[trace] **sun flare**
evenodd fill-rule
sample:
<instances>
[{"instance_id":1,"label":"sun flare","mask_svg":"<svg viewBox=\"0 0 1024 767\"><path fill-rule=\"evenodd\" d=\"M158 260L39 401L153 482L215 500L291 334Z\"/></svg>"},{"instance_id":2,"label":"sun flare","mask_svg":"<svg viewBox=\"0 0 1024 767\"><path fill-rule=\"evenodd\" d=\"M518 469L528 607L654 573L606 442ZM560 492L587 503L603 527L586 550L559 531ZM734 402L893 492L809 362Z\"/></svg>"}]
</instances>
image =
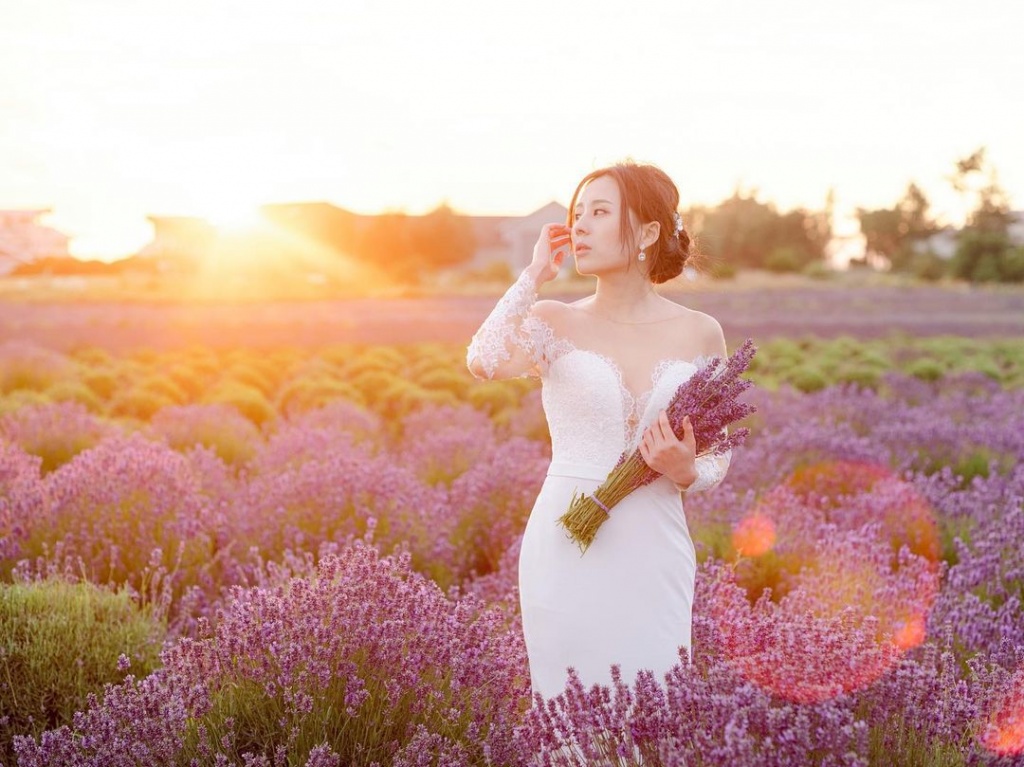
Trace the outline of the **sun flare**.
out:
<instances>
[{"instance_id":1,"label":"sun flare","mask_svg":"<svg viewBox=\"0 0 1024 767\"><path fill-rule=\"evenodd\" d=\"M222 234L234 234L255 232L265 228L268 223L257 205L247 204L225 204L214 209L204 217Z\"/></svg>"}]
</instances>

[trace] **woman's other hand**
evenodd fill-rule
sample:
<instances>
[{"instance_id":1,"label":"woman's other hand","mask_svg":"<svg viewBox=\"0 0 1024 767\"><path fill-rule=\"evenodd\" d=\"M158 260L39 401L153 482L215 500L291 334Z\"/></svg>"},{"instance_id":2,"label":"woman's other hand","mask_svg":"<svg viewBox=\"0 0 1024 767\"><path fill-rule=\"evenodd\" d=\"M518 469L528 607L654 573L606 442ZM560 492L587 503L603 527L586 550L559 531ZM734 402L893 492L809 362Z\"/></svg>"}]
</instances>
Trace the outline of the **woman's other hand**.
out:
<instances>
[{"instance_id":1,"label":"woman's other hand","mask_svg":"<svg viewBox=\"0 0 1024 767\"><path fill-rule=\"evenodd\" d=\"M688 416L684 417L682 439L677 438L672 429L666 411L661 409L658 419L644 432L639 448L644 461L653 469L670 478L677 486L688 487L696 478L696 445L693 429Z\"/></svg>"}]
</instances>

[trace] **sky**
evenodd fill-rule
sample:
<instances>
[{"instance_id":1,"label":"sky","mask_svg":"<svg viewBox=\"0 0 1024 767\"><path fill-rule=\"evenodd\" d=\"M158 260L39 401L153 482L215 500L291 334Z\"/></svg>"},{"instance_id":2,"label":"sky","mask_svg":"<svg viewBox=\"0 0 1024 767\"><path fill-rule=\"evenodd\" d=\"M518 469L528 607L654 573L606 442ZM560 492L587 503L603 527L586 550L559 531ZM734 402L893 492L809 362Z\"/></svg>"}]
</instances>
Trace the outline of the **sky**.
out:
<instances>
[{"instance_id":1,"label":"sky","mask_svg":"<svg viewBox=\"0 0 1024 767\"><path fill-rule=\"evenodd\" d=\"M739 187L780 208L821 208L833 188L838 213L894 204L911 180L923 187L937 212L955 221L963 209L945 179L956 161L983 145L1016 209L1024 207L1023 6L1014 0L832 0L620 2L536 0L502 3L459 0L237 2L233 0L0 0L0 209L48 208L47 222L72 236L73 255L111 259L131 254L151 238L147 215L195 215L230 224L265 202L327 201L365 214L389 209L421 214L443 203L469 214L526 214L553 199L566 204L580 176L625 157L662 166L680 187L682 204L716 204Z\"/></svg>"}]
</instances>

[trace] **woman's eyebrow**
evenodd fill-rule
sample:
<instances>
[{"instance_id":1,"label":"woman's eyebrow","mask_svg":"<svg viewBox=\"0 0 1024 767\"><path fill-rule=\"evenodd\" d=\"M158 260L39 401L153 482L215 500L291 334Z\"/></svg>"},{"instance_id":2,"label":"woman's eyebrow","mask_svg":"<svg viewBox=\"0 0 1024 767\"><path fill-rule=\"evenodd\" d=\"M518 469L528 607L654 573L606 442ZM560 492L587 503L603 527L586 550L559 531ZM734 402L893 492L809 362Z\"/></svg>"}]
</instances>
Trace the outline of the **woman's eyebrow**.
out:
<instances>
[{"instance_id":1,"label":"woman's eyebrow","mask_svg":"<svg viewBox=\"0 0 1024 767\"><path fill-rule=\"evenodd\" d=\"M592 202L592 204L604 203L605 204L612 205L611 201L603 199L597 199ZM581 208L584 203L577 203L576 208L577 209Z\"/></svg>"}]
</instances>

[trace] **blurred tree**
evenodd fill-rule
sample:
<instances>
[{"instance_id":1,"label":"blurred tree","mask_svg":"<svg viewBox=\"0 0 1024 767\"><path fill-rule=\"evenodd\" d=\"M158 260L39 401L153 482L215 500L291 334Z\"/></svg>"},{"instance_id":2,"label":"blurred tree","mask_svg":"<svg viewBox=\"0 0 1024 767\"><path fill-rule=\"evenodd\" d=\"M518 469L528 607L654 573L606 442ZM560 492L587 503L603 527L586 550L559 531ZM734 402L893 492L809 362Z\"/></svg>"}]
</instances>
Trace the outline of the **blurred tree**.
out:
<instances>
[{"instance_id":1,"label":"blurred tree","mask_svg":"<svg viewBox=\"0 0 1024 767\"><path fill-rule=\"evenodd\" d=\"M947 177L954 190L961 194L972 207L964 229L959 238L952 266L955 276L975 282L1001 281L1018 282L1024 279L1019 264L1020 258L1019 249L1014 247L1009 234L1011 215L1008 195L999 183L996 169L987 158L986 147L982 146L969 155L956 161L953 174Z\"/></svg>"},{"instance_id":2,"label":"blurred tree","mask_svg":"<svg viewBox=\"0 0 1024 767\"><path fill-rule=\"evenodd\" d=\"M412 216L399 212L382 214L371 219L358 239L357 252L365 259L371 262L391 279L401 282L418 283L427 274L435 270L468 261L474 254L476 243L470 220L456 213L445 204L423 216Z\"/></svg>"},{"instance_id":3,"label":"blurred tree","mask_svg":"<svg viewBox=\"0 0 1024 767\"><path fill-rule=\"evenodd\" d=\"M412 236L412 228L409 223L409 216L403 212L386 212L370 218L365 227L359 234L356 241L356 250L361 259L375 267L390 278L405 281L415 282L419 274L419 267Z\"/></svg>"},{"instance_id":4,"label":"blurred tree","mask_svg":"<svg viewBox=\"0 0 1024 767\"><path fill-rule=\"evenodd\" d=\"M411 234L414 248L423 259L423 270L434 270L463 263L471 259L475 251L477 245L471 222L467 217L456 214L447 204L443 204L426 215L416 220Z\"/></svg>"},{"instance_id":5,"label":"blurred tree","mask_svg":"<svg viewBox=\"0 0 1024 767\"><path fill-rule=\"evenodd\" d=\"M967 220L967 227L981 231L1006 233L1010 220L1010 206L1007 192L999 185L997 172L986 156L987 148L982 146L971 154L956 161L954 173L947 177L955 191L959 193L973 206Z\"/></svg>"},{"instance_id":6,"label":"blurred tree","mask_svg":"<svg viewBox=\"0 0 1024 767\"><path fill-rule=\"evenodd\" d=\"M696 233L698 250L711 261L712 272L720 262L737 267L770 268L776 270L797 271L814 262L824 262L825 248L831 237L831 191L824 211L814 212L798 209L780 214L773 205L759 202L754 193L746 194L737 189L732 196L715 207L693 206L684 213L684 218Z\"/></svg>"},{"instance_id":7,"label":"blurred tree","mask_svg":"<svg viewBox=\"0 0 1024 767\"><path fill-rule=\"evenodd\" d=\"M1005 232L968 228L960 236L952 263L953 275L974 282L1024 282L1024 248L1014 247Z\"/></svg>"},{"instance_id":8,"label":"blurred tree","mask_svg":"<svg viewBox=\"0 0 1024 767\"><path fill-rule=\"evenodd\" d=\"M858 208L857 213L865 243L866 254L883 255L890 263L893 271L910 271L916 251L914 245L935 233L938 228L928 215L929 202L924 192L912 181L894 207L871 210Z\"/></svg>"}]
</instances>

